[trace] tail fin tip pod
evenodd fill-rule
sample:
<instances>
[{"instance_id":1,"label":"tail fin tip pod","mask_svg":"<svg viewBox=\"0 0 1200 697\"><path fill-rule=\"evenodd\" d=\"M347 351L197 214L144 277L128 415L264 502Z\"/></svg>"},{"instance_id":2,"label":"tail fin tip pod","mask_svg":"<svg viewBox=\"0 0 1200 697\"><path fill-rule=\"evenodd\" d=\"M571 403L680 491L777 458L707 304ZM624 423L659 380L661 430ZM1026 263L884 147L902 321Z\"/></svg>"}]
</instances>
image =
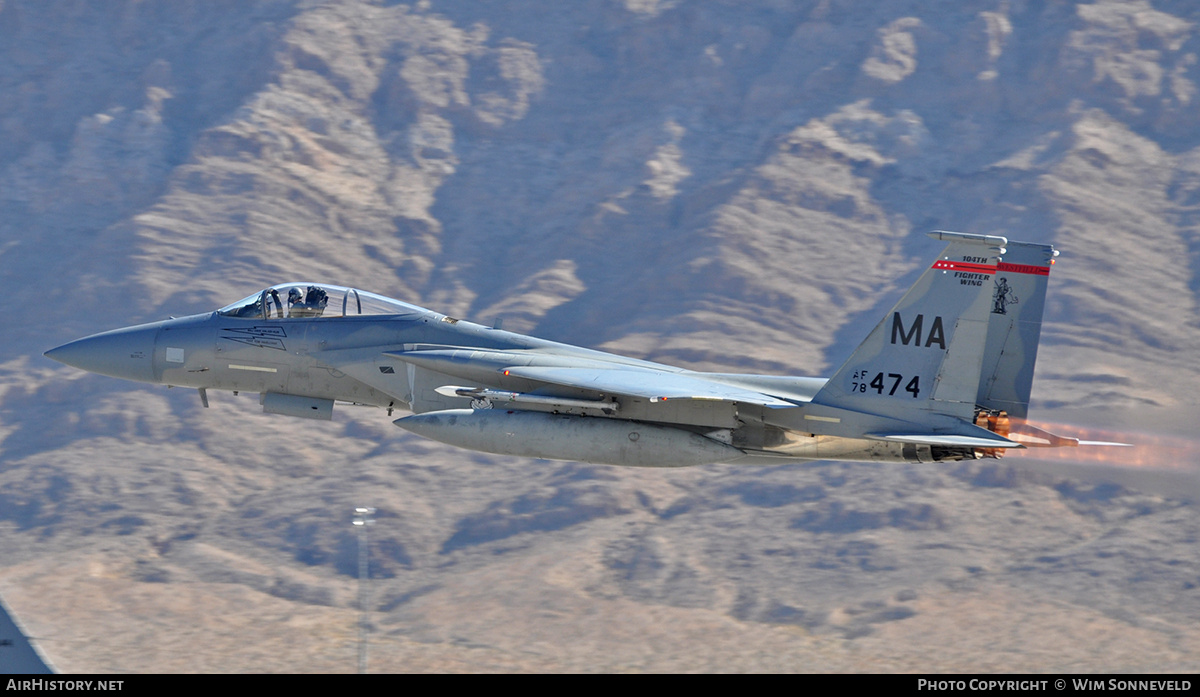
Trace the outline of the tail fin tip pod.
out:
<instances>
[{"instance_id":1,"label":"tail fin tip pod","mask_svg":"<svg viewBox=\"0 0 1200 697\"><path fill-rule=\"evenodd\" d=\"M1008 238L1001 236L996 236L940 230L937 230L926 233L929 238L945 241L960 241L983 244L989 246L995 247L1000 249L1002 255L1008 243Z\"/></svg>"}]
</instances>

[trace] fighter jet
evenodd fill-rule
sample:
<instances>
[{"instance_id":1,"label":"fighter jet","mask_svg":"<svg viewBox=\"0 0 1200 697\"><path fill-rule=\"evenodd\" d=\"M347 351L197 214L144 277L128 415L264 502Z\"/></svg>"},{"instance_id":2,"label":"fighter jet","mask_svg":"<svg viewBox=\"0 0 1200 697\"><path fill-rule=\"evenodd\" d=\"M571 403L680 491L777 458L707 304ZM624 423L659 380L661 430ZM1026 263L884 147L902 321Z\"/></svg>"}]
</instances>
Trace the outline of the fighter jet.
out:
<instances>
[{"instance_id":1,"label":"fighter jet","mask_svg":"<svg viewBox=\"0 0 1200 697\"><path fill-rule=\"evenodd\" d=\"M93 335L47 351L48 358L94 373L143 382L195 388L208 408L208 390L257 393L265 413L329 420L336 404L367 405L412 413L393 422L402 429L455 446L496 454L627 466L673 467L720 463L773 464L811 460L927 462L1001 457L1010 448L1077 446L1081 442L1036 428L1026 421L1049 273L1058 253L1051 245L1011 242L999 236L940 231L929 234L948 245L830 379L698 372L522 335L466 321L361 290L319 283L287 283L274 286L213 312L135 326Z\"/></svg>"}]
</instances>

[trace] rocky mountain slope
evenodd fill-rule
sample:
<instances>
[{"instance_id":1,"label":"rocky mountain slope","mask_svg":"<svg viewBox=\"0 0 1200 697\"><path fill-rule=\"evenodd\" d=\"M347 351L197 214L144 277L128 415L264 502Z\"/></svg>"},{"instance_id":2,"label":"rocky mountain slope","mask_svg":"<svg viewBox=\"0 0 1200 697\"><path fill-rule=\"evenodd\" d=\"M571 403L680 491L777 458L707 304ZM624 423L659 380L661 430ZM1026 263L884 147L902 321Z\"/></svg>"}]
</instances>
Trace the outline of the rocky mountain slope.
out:
<instances>
[{"instance_id":1,"label":"rocky mountain slope","mask_svg":"<svg viewBox=\"0 0 1200 697\"><path fill-rule=\"evenodd\" d=\"M581 2L75 2L2 0L0 10L0 259L8 315L0 348L0 593L60 669L71 671L337 671L354 669L356 544L349 521L353 505L373 505L374 667L389 670L1194 670L1200 635L1196 447L1173 439L1145 469L1128 460L1084 467L1014 458L984 464L889 466L827 463L758 469L718 466L659 472L496 457L451 449L398 432L380 412L344 410L319 427L261 413L252 398L215 395L205 411L194 394L84 375L40 357L47 348L94 331L216 308L274 282L310 279L355 286L505 328L698 369L816 375L833 370L939 249L923 233L948 228L1056 244L1063 252L1052 278L1032 413L1043 420L1187 434L1200 388L1200 90L1200 12L1189 2L947 2L604 0Z\"/></svg>"}]
</instances>

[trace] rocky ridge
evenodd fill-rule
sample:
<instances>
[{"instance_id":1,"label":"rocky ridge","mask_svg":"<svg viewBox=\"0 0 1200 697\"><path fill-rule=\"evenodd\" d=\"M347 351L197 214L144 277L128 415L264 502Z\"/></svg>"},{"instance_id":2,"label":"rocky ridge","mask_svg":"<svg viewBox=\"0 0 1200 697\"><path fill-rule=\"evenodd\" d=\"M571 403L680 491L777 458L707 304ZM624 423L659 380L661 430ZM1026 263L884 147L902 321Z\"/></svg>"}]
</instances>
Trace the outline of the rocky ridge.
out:
<instances>
[{"instance_id":1,"label":"rocky ridge","mask_svg":"<svg viewBox=\"0 0 1200 697\"><path fill-rule=\"evenodd\" d=\"M252 399L215 395L209 411L193 395L84 375L42 359L41 350L93 331L215 308L276 281L311 279L351 285L515 330L699 369L815 375L832 371L937 250L923 232L951 228L1056 244L1064 252L1053 276L1032 411L1043 419L1187 432L1199 377L1197 200L1200 15L1186 2L761 2L598 0L553 7L531 2L0 2L0 270L9 298L0 371L0 593L63 671L334 671L354 668L354 505L373 504L374 665L383 670L1006 670L1195 670L1200 588L1193 489L1161 486L1160 469L1195 478L1195 449L1177 448L1157 469L1067 469L1027 462L892 467L829 463L750 470L719 466L663 472L526 461L458 451L399 433L379 413L342 411L324 428L260 414Z\"/></svg>"}]
</instances>

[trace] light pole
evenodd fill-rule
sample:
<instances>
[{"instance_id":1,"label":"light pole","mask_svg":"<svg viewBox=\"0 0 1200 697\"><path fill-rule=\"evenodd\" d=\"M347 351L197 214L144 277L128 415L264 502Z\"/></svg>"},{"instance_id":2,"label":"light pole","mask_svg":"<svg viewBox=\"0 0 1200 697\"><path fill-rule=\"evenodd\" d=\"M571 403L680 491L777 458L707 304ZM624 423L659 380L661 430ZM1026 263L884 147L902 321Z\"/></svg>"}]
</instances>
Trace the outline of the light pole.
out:
<instances>
[{"instance_id":1,"label":"light pole","mask_svg":"<svg viewBox=\"0 0 1200 697\"><path fill-rule=\"evenodd\" d=\"M368 545L367 528L375 522L372 517L377 509L369 507L355 507L353 525L358 528L358 581L360 618L359 623L358 669L358 674L365 674L367 670L368 597Z\"/></svg>"}]
</instances>

